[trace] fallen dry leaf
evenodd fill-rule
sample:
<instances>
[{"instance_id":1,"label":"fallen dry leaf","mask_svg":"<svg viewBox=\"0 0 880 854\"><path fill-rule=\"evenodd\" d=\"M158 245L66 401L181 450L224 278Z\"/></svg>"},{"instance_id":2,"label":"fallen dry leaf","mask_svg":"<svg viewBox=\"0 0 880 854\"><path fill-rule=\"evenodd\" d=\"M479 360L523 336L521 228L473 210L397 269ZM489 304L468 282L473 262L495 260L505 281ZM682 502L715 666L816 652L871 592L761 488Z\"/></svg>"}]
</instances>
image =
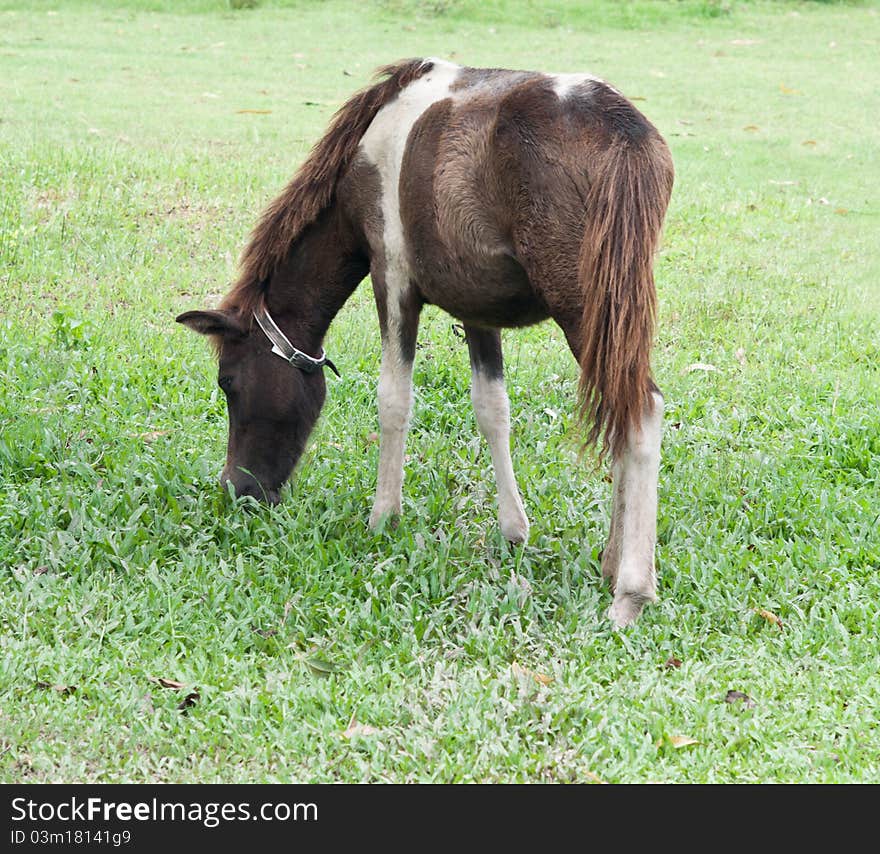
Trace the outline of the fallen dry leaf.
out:
<instances>
[{"instance_id":1,"label":"fallen dry leaf","mask_svg":"<svg viewBox=\"0 0 880 854\"><path fill-rule=\"evenodd\" d=\"M754 608L755 613L756 613L766 621L776 625L782 630L784 627L783 621L774 613L768 610L761 608Z\"/></svg>"},{"instance_id":2,"label":"fallen dry leaf","mask_svg":"<svg viewBox=\"0 0 880 854\"><path fill-rule=\"evenodd\" d=\"M357 722L355 714L353 714L350 720L347 728L342 734L345 739L350 739L354 736L367 736L377 734L379 730L369 725L361 724Z\"/></svg>"},{"instance_id":3,"label":"fallen dry leaf","mask_svg":"<svg viewBox=\"0 0 880 854\"><path fill-rule=\"evenodd\" d=\"M176 709L186 715L188 709L194 707L200 698L200 694L198 690L194 690L185 696L185 698L178 705Z\"/></svg>"},{"instance_id":4,"label":"fallen dry leaf","mask_svg":"<svg viewBox=\"0 0 880 854\"><path fill-rule=\"evenodd\" d=\"M592 771L587 770L583 772L585 777L589 780L594 783L606 785L605 781Z\"/></svg>"},{"instance_id":5,"label":"fallen dry leaf","mask_svg":"<svg viewBox=\"0 0 880 854\"><path fill-rule=\"evenodd\" d=\"M801 94L800 90L794 89L789 87L784 84L780 84L780 92L784 95L797 95Z\"/></svg>"},{"instance_id":6,"label":"fallen dry leaf","mask_svg":"<svg viewBox=\"0 0 880 854\"><path fill-rule=\"evenodd\" d=\"M63 696L69 696L77 692L78 688L76 685L56 685L43 681L39 681L35 684L37 688L43 690L51 690Z\"/></svg>"},{"instance_id":7,"label":"fallen dry leaf","mask_svg":"<svg viewBox=\"0 0 880 854\"><path fill-rule=\"evenodd\" d=\"M236 114L254 114L261 115L270 114L273 110L253 109L244 109L240 110L236 110Z\"/></svg>"},{"instance_id":8,"label":"fallen dry leaf","mask_svg":"<svg viewBox=\"0 0 880 854\"><path fill-rule=\"evenodd\" d=\"M151 681L155 682L164 688L179 690L186 686L183 685L185 684L175 680L162 677L156 678L151 677Z\"/></svg>"},{"instance_id":9,"label":"fallen dry leaf","mask_svg":"<svg viewBox=\"0 0 880 854\"><path fill-rule=\"evenodd\" d=\"M675 657L670 656L664 663L663 666L666 669L677 669L681 668L682 664L681 660Z\"/></svg>"},{"instance_id":10,"label":"fallen dry leaf","mask_svg":"<svg viewBox=\"0 0 880 854\"><path fill-rule=\"evenodd\" d=\"M725 697L725 703L732 704L741 702L744 707L750 709L755 707L756 703L749 696L742 692L735 690L729 690Z\"/></svg>"},{"instance_id":11,"label":"fallen dry leaf","mask_svg":"<svg viewBox=\"0 0 880 854\"><path fill-rule=\"evenodd\" d=\"M543 685L549 685L553 680L553 678L545 674L537 672L521 666L516 662L512 662L511 669L515 676L522 678L531 678Z\"/></svg>"},{"instance_id":12,"label":"fallen dry leaf","mask_svg":"<svg viewBox=\"0 0 880 854\"><path fill-rule=\"evenodd\" d=\"M845 215L848 213L848 209L844 208L836 208L834 212L836 214L841 215Z\"/></svg>"},{"instance_id":13,"label":"fallen dry leaf","mask_svg":"<svg viewBox=\"0 0 880 854\"><path fill-rule=\"evenodd\" d=\"M267 639L277 634L279 630L275 629L262 629L255 625L256 624L251 624L251 630L255 633L262 637Z\"/></svg>"},{"instance_id":14,"label":"fallen dry leaf","mask_svg":"<svg viewBox=\"0 0 880 854\"><path fill-rule=\"evenodd\" d=\"M699 741L688 736L680 735L669 736L669 741L672 746L677 749L680 749L688 746L700 744Z\"/></svg>"},{"instance_id":15,"label":"fallen dry leaf","mask_svg":"<svg viewBox=\"0 0 880 854\"><path fill-rule=\"evenodd\" d=\"M752 124L750 124L743 127L744 132L745 131L752 132L756 132L761 129L756 125Z\"/></svg>"},{"instance_id":16,"label":"fallen dry leaf","mask_svg":"<svg viewBox=\"0 0 880 854\"><path fill-rule=\"evenodd\" d=\"M696 362L689 365L681 372L687 374L697 371L710 372L718 372L718 368L712 364Z\"/></svg>"},{"instance_id":17,"label":"fallen dry leaf","mask_svg":"<svg viewBox=\"0 0 880 854\"><path fill-rule=\"evenodd\" d=\"M814 147L818 144L815 140L809 139L802 142L802 145L808 147Z\"/></svg>"},{"instance_id":18,"label":"fallen dry leaf","mask_svg":"<svg viewBox=\"0 0 880 854\"><path fill-rule=\"evenodd\" d=\"M137 438L149 443L164 435L168 435L169 431L167 430L156 430L152 431L148 431L143 433L137 434Z\"/></svg>"},{"instance_id":19,"label":"fallen dry leaf","mask_svg":"<svg viewBox=\"0 0 880 854\"><path fill-rule=\"evenodd\" d=\"M49 567L46 565L42 565L35 568L33 572L34 576L39 576L45 574L49 572Z\"/></svg>"}]
</instances>

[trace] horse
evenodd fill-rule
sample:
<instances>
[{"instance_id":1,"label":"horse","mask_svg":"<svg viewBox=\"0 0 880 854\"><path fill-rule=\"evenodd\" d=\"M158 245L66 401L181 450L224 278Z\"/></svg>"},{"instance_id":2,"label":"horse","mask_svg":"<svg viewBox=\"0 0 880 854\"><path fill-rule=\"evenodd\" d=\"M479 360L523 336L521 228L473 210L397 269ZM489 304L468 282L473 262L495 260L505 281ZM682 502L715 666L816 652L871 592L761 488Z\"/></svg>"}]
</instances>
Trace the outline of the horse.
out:
<instances>
[{"instance_id":1,"label":"horse","mask_svg":"<svg viewBox=\"0 0 880 854\"><path fill-rule=\"evenodd\" d=\"M213 340L219 364L218 383L226 397L229 427L223 486L273 505L300 457L327 395L323 368L337 370L321 346L330 323L368 273L377 306L382 351L378 385L380 438L377 484L369 525L374 528L401 512L404 448L412 407L412 374L420 312L425 303L438 306L464 325L472 376L471 397L479 429L488 443L497 482L499 529L512 544L526 542L530 527L513 471L500 330L554 320L580 367L577 408L583 448L611 457L612 501L610 530L600 567L614 594L607 615L615 627L629 626L656 597L654 557L663 400L649 367L656 312L653 260L673 184L674 169L669 149L657 129L615 88L593 75L463 67L438 59L411 59L379 69L373 84L355 94L341 107L294 177L262 214L242 254L238 277L216 310L186 311L175 320Z\"/></svg>"}]
</instances>

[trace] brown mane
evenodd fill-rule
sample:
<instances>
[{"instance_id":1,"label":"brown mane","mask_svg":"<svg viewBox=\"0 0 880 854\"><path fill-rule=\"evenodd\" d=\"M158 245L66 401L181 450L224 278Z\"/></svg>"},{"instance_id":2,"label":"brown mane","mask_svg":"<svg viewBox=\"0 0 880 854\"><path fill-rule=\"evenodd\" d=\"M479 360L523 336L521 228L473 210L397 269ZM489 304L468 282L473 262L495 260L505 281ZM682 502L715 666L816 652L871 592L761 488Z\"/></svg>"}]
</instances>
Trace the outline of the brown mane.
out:
<instances>
[{"instance_id":1,"label":"brown mane","mask_svg":"<svg viewBox=\"0 0 880 854\"><path fill-rule=\"evenodd\" d=\"M239 277L222 302L221 308L236 309L242 316L249 316L261 300L270 276L275 272L301 234L333 200L337 185L351 163L362 137L380 109L413 81L431 69L432 62L420 59L411 59L379 68L375 76L384 79L359 92L346 102L334 116L328 129L291 181L264 211L241 256Z\"/></svg>"}]
</instances>

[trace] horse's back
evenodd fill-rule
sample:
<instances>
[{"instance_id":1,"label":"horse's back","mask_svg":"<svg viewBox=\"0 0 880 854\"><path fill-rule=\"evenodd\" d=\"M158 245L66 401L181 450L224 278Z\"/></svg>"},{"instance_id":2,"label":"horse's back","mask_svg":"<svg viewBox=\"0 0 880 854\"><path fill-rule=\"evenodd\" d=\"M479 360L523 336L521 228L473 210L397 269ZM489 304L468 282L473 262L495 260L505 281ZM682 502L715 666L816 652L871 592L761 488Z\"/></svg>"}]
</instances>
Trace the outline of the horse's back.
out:
<instances>
[{"instance_id":1,"label":"horse's back","mask_svg":"<svg viewBox=\"0 0 880 854\"><path fill-rule=\"evenodd\" d=\"M384 107L365 136L362 148L381 176L383 254L401 256L409 276L426 300L469 322L492 326L521 326L555 314L556 304L579 302L577 262L587 212L585 206L595 163L616 136L638 143L657 132L631 104L608 85L587 74L556 75L534 72L464 68L437 61L432 69Z\"/></svg>"}]
</instances>

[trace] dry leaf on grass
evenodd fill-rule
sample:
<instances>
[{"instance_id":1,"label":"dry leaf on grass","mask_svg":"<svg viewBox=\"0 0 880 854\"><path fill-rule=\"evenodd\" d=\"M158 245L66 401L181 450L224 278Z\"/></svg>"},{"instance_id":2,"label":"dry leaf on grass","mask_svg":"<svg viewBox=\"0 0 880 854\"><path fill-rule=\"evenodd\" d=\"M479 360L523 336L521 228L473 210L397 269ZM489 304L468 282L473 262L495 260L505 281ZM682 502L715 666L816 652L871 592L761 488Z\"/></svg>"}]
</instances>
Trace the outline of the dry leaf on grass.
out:
<instances>
[{"instance_id":1,"label":"dry leaf on grass","mask_svg":"<svg viewBox=\"0 0 880 854\"><path fill-rule=\"evenodd\" d=\"M681 668L682 664L681 660L675 657L670 656L664 663L663 666L666 669L677 669Z\"/></svg>"},{"instance_id":2,"label":"dry leaf on grass","mask_svg":"<svg viewBox=\"0 0 880 854\"><path fill-rule=\"evenodd\" d=\"M520 678L533 679L543 685L549 685L553 680L553 678L545 674L537 672L521 666L516 662L512 662L511 669L514 675Z\"/></svg>"},{"instance_id":3,"label":"dry leaf on grass","mask_svg":"<svg viewBox=\"0 0 880 854\"><path fill-rule=\"evenodd\" d=\"M63 696L69 696L76 693L79 688L75 685L56 685L43 681L39 681L35 684L37 688L43 690L51 690Z\"/></svg>"},{"instance_id":4,"label":"dry leaf on grass","mask_svg":"<svg viewBox=\"0 0 880 854\"><path fill-rule=\"evenodd\" d=\"M250 114L261 115L270 114L273 110L251 109L242 109L236 111L236 114Z\"/></svg>"},{"instance_id":5,"label":"dry leaf on grass","mask_svg":"<svg viewBox=\"0 0 880 854\"><path fill-rule=\"evenodd\" d=\"M270 638L279 633L277 629L262 629L255 625L256 624L251 624L251 629L252 631L265 639Z\"/></svg>"},{"instance_id":6,"label":"dry leaf on grass","mask_svg":"<svg viewBox=\"0 0 880 854\"><path fill-rule=\"evenodd\" d=\"M145 442L149 443L154 441L158 438L169 434L169 430L154 430L138 434L137 437Z\"/></svg>"},{"instance_id":7,"label":"dry leaf on grass","mask_svg":"<svg viewBox=\"0 0 880 854\"><path fill-rule=\"evenodd\" d=\"M689 746L700 744L699 740L697 740L688 736L680 735L669 736L669 742L674 748L679 749Z\"/></svg>"},{"instance_id":8,"label":"dry leaf on grass","mask_svg":"<svg viewBox=\"0 0 880 854\"><path fill-rule=\"evenodd\" d=\"M151 681L155 682L159 685L164 688L178 690L185 687L184 683L175 680L162 677L157 678L155 677L150 677Z\"/></svg>"},{"instance_id":9,"label":"dry leaf on grass","mask_svg":"<svg viewBox=\"0 0 880 854\"><path fill-rule=\"evenodd\" d=\"M681 373L688 374L696 371L709 372L718 372L719 370L716 366L706 363L696 362L687 366Z\"/></svg>"},{"instance_id":10,"label":"dry leaf on grass","mask_svg":"<svg viewBox=\"0 0 880 854\"><path fill-rule=\"evenodd\" d=\"M379 730L369 725L357 723L355 714L353 714L350 720L347 728L342 734L345 739L350 739L354 736L367 736L377 734Z\"/></svg>"},{"instance_id":11,"label":"dry leaf on grass","mask_svg":"<svg viewBox=\"0 0 880 854\"><path fill-rule=\"evenodd\" d=\"M736 690L729 690L725 697L725 703L732 704L741 702L744 708L750 709L755 707L756 705L755 701L746 694Z\"/></svg>"},{"instance_id":12,"label":"dry leaf on grass","mask_svg":"<svg viewBox=\"0 0 880 854\"><path fill-rule=\"evenodd\" d=\"M194 690L185 696L185 698L178 704L177 709L184 714L186 714L188 709L194 707L200 698L200 694L198 690Z\"/></svg>"},{"instance_id":13,"label":"dry leaf on grass","mask_svg":"<svg viewBox=\"0 0 880 854\"><path fill-rule=\"evenodd\" d=\"M760 608L754 608L755 613L761 617L766 621L777 626L782 630L784 627L783 621L774 613L766 609Z\"/></svg>"}]
</instances>

